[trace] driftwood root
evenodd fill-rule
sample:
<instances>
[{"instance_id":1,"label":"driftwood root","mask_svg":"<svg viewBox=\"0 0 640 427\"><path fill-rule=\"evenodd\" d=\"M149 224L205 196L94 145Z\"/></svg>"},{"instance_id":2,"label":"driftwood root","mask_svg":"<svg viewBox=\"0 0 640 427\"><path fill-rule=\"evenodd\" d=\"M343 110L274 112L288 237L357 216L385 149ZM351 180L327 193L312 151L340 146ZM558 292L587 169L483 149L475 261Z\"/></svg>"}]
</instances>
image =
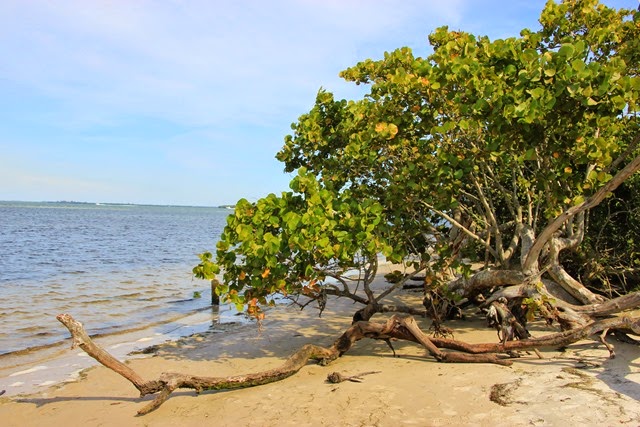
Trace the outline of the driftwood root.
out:
<instances>
[{"instance_id":1,"label":"driftwood root","mask_svg":"<svg viewBox=\"0 0 640 427\"><path fill-rule=\"evenodd\" d=\"M589 336L601 333L607 330L621 328L640 335L640 319L624 317L603 320L572 330L537 338L529 338L492 344L471 344L451 339L428 337L419 327L413 317L392 316L386 323L375 323L367 321L357 321L335 341L331 348L327 348L310 344L304 345L277 368L256 373L226 377L212 377L198 376L176 373L162 373L157 380L145 380L131 368L118 360L92 341L84 329L83 325L68 314L61 314L56 317L71 333L73 340L73 347L79 347L100 363L129 380L140 392L141 397L157 393L155 399L138 411L139 415L147 414L162 405L176 389L183 388L192 389L199 393L208 390L228 390L258 386L282 380L296 373L312 359L325 366L346 352L358 341L364 338L384 340L389 345L391 339L407 340L422 345L430 355L440 362L451 363L491 363L508 366L512 363L505 354L511 351L564 346ZM359 381L361 376L373 373L367 372L346 378L338 373L335 379L340 380Z\"/></svg>"}]
</instances>

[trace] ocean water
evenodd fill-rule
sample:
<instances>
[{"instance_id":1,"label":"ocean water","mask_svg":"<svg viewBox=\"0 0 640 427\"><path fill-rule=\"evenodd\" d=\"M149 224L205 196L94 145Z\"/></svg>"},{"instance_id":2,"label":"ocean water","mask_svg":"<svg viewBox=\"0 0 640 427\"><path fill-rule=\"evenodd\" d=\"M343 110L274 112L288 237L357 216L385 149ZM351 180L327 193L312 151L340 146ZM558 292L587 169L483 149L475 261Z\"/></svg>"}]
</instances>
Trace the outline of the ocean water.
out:
<instances>
[{"instance_id":1,"label":"ocean water","mask_svg":"<svg viewBox=\"0 0 640 427\"><path fill-rule=\"evenodd\" d=\"M158 322L207 307L211 303L209 282L192 278L191 268L198 263L197 253L213 249L231 211L220 208L94 204L0 202L0 355L35 347L51 345L68 338L69 333L54 317L61 312L69 313L82 322L90 333L110 334ZM194 292L201 292L202 298L194 298Z\"/></svg>"}]
</instances>

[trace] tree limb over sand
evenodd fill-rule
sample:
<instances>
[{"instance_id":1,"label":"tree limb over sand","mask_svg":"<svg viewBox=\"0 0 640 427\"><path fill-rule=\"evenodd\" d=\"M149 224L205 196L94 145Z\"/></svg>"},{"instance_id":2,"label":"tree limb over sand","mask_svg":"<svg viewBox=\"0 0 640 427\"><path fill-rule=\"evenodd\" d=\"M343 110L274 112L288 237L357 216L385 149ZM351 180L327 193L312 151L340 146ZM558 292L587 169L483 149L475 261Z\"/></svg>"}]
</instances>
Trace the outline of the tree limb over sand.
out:
<instances>
[{"instance_id":1,"label":"tree limb over sand","mask_svg":"<svg viewBox=\"0 0 640 427\"><path fill-rule=\"evenodd\" d=\"M494 344L471 344L456 340L431 338L422 332L413 317L392 316L384 324L365 321L356 322L339 337L330 348L308 344L303 346L291 356L278 368L250 374L221 377L211 377L177 373L161 373L156 380L146 380L92 341L81 323L68 314L61 314L56 317L71 333L74 347L78 346L98 362L129 380L140 392L141 397L157 393L157 397L137 413L142 416L156 409L165 402L172 392L179 388L193 389L198 393L208 390L227 390L252 387L282 380L297 373L310 360L315 360L325 366L348 351L354 343L364 338L386 340L397 339L420 343L438 362L493 363L508 366L512 363L504 353L514 350L522 350L549 347L565 346L591 335L598 334L614 328L626 328L640 335L640 318L621 317L594 322L581 328L531 339ZM604 340L604 333L601 337L602 342L609 347ZM454 351L441 351L442 347Z\"/></svg>"}]
</instances>

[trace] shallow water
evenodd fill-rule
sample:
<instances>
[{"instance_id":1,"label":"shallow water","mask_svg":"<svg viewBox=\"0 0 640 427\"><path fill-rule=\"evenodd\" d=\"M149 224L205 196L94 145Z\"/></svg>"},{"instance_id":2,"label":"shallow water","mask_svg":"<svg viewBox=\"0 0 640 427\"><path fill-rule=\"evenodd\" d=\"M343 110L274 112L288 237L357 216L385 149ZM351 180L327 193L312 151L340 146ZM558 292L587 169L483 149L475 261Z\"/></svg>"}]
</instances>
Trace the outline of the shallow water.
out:
<instances>
[{"instance_id":1,"label":"shallow water","mask_svg":"<svg viewBox=\"0 0 640 427\"><path fill-rule=\"evenodd\" d=\"M206 307L186 315L179 315L173 318L123 332L113 333L94 338L94 342L119 360L124 361L132 358L145 357L145 349L170 341L175 341L182 337L205 332L213 339L224 336L227 331L235 331L244 326L252 327L252 323L244 316L239 315L232 305ZM83 370L99 364L79 348L72 348L70 339L41 348L20 352L8 353L0 356L0 391L5 391L7 396L36 393L47 393L47 389L52 385L78 380Z\"/></svg>"},{"instance_id":2,"label":"shallow water","mask_svg":"<svg viewBox=\"0 0 640 427\"><path fill-rule=\"evenodd\" d=\"M51 345L68 337L68 332L54 319L58 313L67 312L83 322L90 333L112 333L149 324L206 307L211 302L208 282L192 278L191 268L198 263L197 254L214 248L230 210L216 208L78 204L0 202L0 355L33 347ZM196 291L202 293L202 298L193 298Z\"/></svg>"}]
</instances>

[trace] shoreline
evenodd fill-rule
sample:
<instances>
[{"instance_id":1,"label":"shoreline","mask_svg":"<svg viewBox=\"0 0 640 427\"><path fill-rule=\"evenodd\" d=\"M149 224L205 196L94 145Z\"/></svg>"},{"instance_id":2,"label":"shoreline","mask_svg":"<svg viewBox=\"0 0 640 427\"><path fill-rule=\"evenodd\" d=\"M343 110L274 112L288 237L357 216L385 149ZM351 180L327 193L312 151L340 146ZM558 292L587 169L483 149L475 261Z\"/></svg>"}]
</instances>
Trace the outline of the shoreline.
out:
<instances>
[{"instance_id":1,"label":"shoreline","mask_svg":"<svg viewBox=\"0 0 640 427\"><path fill-rule=\"evenodd\" d=\"M163 325L170 325L177 322L181 319L192 316L198 313L215 310L217 307L208 306L193 309L192 311L171 315L157 321L137 326L121 329L116 329L106 332L98 332L89 334L90 338L97 339L134 333L143 330L159 327ZM32 346L17 350L10 351L5 353L0 353L0 362L9 358L24 356L38 352L71 344L71 338L70 336L61 340L45 344ZM0 369L5 368L0 365ZM230 323L228 321L222 323Z\"/></svg>"},{"instance_id":2,"label":"shoreline","mask_svg":"<svg viewBox=\"0 0 640 427\"><path fill-rule=\"evenodd\" d=\"M70 337L62 341L46 345L34 347L0 355L0 391L5 390L4 396L15 396L32 394L44 391L47 387L56 386L76 380L84 370L99 366L98 362L87 356L81 349L71 349L72 341ZM121 360L125 361L135 358L144 357L144 352L148 347L176 341L191 335L217 329L227 330L247 324L247 320L237 314L234 308L226 306L214 307L209 306L197 309L189 313L169 317L157 322L114 332L90 334L91 338Z\"/></svg>"},{"instance_id":3,"label":"shoreline","mask_svg":"<svg viewBox=\"0 0 640 427\"><path fill-rule=\"evenodd\" d=\"M597 341L589 339L571 345L564 351L543 349L544 360L525 353L510 367L482 364L439 364L426 355L422 347L406 342L393 343L399 357L394 357L384 341L361 340L347 353L326 367L308 363L299 373L282 381L252 388L196 394L191 391L177 391L157 410L143 417L135 417L136 412L152 397L140 399L136 389L120 376L101 366L83 371L81 379L26 395L0 398L0 417L7 426L28 426L46 423L56 425L130 425L303 426L399 426L478 425L483 426L566 425L638 425L640 421L640 352L636 346L614 342L617 359L609 359L607 350ZM332 299L320 319L316 310L283 305L270 309L261 331L253 324L222 330L212 329L154 346L151 353L126 362L144 378L154 379L162 372L178 372L220 377L267 370L279 366L294 350L307 343L329 346L350 324L355 307L349 300ZM485 327L481 316L473 314L467 320L448 323L454 330L455 338L469 342L496 342L495 331ZM325 377L332 372L354 375L369 371L379 372L363 377L363 383L328 384ZM417 293L399 292L398 301L415 300ZM380 268L376 286L388 286L382 276L390 266ZM538 335L549 333L534 326L531 333ZM417 319L421 328L428 329L428 320Z\"/></svg>"},{"instance_id":4,"label":"shoreline","mask_svg":"<svg viewBox=\"0 0 640 427\"><path fill-rule=\"evenodd\" d=\"M150 299L167 299L151 307L142 305L137 312L149 312L150 314L133 318L121 317L115 322L106 315L102 315L102 321L97 317L88 316L84 320L92 332L89 336L96 338L107 336L124 334L138 330L166 323L170 323L196 312L210 309L210 287L208 281L201 280L197 288L193 288L186 292L181 288L182 294L176 295L171 298L164 295ZM10 325L17 328L9 344L9 349L5 348L0 349L0 370L3 358L22 355L49 348L59 346L68 340L68 331L58 323L53 315L50 319L38 316L40 332L32 335L25 339L24 330L37 328L24 324ZM153 286L145 285L143 279L137 280L131 279L131 273L126 273L126 280L121 280L119 284L133 285L137 282L141 287L140 292L136 292L132 288L129 294L124 295L124 299L133 296L141 297ZM70 304L60 309L50 307L45 310L49 313L58 313L68 311L76 311L79 316L86 315L86 309L96 302L83 302L74 307ZM179 277L174 273L188 270L187 266L180 265L166 270L170 272L166 278L168 282L172 279L184 279L184 277ZM52 279L53 286L61 286L57 283L63 280L64 274L57 276ZM189 298L185 296L190 292L197 292L201 296ZM123 297L116 295L106 297L102 295L103 301ZM194 278L189 274L188 284L195 283ZM139 272L141 277L147 276L148 272ZM46 325L43 332L42 322L47 320ZM140 302L131 300L132 305ZM10 333L3 333L5 339ZM98 276L105 277L104 271ZM99 309L105 310L104 306Z\"/></svg>"}]
</instances>

